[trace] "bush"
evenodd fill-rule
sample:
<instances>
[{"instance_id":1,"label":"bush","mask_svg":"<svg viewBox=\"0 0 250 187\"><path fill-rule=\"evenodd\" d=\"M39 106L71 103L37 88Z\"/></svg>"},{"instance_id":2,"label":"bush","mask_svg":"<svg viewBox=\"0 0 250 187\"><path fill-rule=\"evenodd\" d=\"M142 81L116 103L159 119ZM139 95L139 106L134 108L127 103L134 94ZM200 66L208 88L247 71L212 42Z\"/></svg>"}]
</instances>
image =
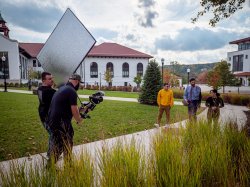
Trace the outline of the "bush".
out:
<instances>
[{"instance_id":1,"label":"bush","mask_svg":"<svg viewBox=\"0 0 250 187\"><path fill-rule=\"evenodd\" d=\"M145 104L156 105L157 103L157 95L162 86L161 75L157 62L155 60L151 60L153 61L150 61L147 67L146 72L143 78L143 82L139 96L139 102Z\"/></svg>"},{"instance_id":2,"label":"bush","mask_svg":"<svg viewBox=\"0 0 250 187\"><path fill-rule=\"evenodd\" d=\"M222 94L222 97L225 103L227 103L235 105L239 105L246 106L250 105L250 97L249 95L233 94Z\"/></svg>"}]
</instances>

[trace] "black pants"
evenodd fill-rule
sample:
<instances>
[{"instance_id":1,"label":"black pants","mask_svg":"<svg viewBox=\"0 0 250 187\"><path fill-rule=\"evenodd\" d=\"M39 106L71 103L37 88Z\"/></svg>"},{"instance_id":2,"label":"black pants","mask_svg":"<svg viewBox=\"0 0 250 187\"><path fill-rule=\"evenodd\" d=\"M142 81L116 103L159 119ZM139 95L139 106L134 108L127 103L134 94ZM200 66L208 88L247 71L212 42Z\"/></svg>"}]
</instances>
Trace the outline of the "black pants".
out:
<instances>
[{"instance_id":1,"label":"black pants","mask_svg":"<svg viewBox=\"0 0 250 187\"><path fill-rule=\"evenodd\" d=\"M50 121L49 127L53 127L54 128L49 128L50 133L49 144L48 155L50 162L56 163L58 160L61 154L63 153L64 157L64 159L70 161L71 159L73 144L73 137L74 133L73 128L71 123L68 123L61 120L59 123L52 123L52 125Z\"/></svg>"}]
</instances>

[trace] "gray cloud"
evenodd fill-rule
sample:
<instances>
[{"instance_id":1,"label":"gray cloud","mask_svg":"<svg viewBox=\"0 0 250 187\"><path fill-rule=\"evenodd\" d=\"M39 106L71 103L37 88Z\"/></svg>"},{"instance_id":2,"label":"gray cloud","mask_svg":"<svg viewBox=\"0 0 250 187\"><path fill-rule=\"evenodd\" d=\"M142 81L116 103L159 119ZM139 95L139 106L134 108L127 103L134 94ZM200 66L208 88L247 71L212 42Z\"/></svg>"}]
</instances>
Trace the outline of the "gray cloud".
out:
<instances>
[{"instance_id":1,"label":"gray cloud","mask_svg":"<svg viewBox=\"0 0 250 187\"><path fill-rule=\"evenodd\" d=\"M143 7L146 8L150 8L150 7L155 5L155 1L153 0L139 0L139 2L138 7L143 8Z\"/></svg>"},{"instance_id":2,"label":"gray cloud","mask_svg":"<svg viewBox=\"0 0 250 187\"><path fill-rule=\"evenodd\" d=\"M157 17L158 15L159 14L155 11L154 11L149 10L145 11L145 13L143 17L139 17L138 20L139 25L140 25L146 28L149 27L153 27L153 19Z\"/></svg>"},{"instance_id":3,"label":"gray cloud","mask_svg":"<svg viewBox=\"0 0 250 187\"><path fill-rule=\"evenodd\" d=\"M149 27L154 27L153 22L153 21L158 15L157 11L154 10L155 1L153 0L139 0L139 2L138 7L142 9L143 11L143 13L136 13L135 16L137 20L139 25L146 28Z\"/></svg>"},{"instance_id":4,"label":"gray cloud","mask_svg":"<svg viewBox=\"0 0 250 187\"><path fill-rule=\"evenodd\" d=\"M14 3L16 4L10 4L6 2L0 2L1 12L2 16L5 20L8 23L6 24L10 23L13 25L17 26L44 33L48 32L52 32L58 22L62 16L63 12L55 7L40 7L39 8L37 4L30 3L24 4L25 3L20 4Z\"/></svg>"},{"instance_id":5,"label":"gray cloud","mask_svg":"<svg viewBox=\"0 0 250 187\"><path fill-rule=\"evenodd\" d=\"M155 44L156 48L163 50L180 51L187 51L206 50L211 50L218 49L224 46L236 38L237 38L237 33L231 33L227 31L223 30L216 32L209 30L205 29L201 29L197 27L193 28L195 29L184 29L180 30L178 35L174 38L172 38L168 36L162 36L162 37L155 40Z\"/></svg>"},{"instance_id":6,"label":"gray cloud","mask_svg":"<svg viewBox=\"0 0 250 187\"><path fill-rule=\"evenodd\" d=\"M125 38L127 39L125 40L136 42L137 40L136 36L133 34L127 34Z\"/></svg>"}]
</instances>

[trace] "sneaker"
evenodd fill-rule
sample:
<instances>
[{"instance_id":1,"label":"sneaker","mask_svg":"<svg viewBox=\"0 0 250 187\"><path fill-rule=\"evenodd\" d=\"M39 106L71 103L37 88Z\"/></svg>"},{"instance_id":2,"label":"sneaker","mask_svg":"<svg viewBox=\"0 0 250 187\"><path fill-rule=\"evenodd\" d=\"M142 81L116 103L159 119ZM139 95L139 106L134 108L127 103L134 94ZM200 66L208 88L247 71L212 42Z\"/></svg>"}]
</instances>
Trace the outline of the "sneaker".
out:
<instances>
[{"instance_id":1,"label":"sneaker","mask_svg":"<svg viewBox=\"0 0 250 187\"><path fill-rule=\"evenodd\" d=\"M155 124L153 125L157 128L159 128L159 124Z\"/></svg>"}]
</instances>

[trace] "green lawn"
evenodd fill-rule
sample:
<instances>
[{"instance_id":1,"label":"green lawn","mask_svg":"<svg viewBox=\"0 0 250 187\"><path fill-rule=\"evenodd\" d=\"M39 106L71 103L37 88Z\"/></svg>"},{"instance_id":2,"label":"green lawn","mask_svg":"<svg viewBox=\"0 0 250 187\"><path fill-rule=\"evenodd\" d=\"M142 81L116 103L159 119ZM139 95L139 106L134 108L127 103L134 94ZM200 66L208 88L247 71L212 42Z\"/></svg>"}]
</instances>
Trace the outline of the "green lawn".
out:
<instances>
[{"instance_id":1,"label":"green lawn","mask_svg":"<svg viewBox=\"0 0 250 187\"><path fill-rule=\"evenodd\" d=\"M20 157L42 152L45 152L47 148L48 137L47 133L40 122L37 110L38 106L38 100L36 95L0 92L0 108L1 112L0 123L0 161ZM153 128L156 118L158 110L157 106L142 105L138 103L117 101L111 101L105 100L96 106L95 110L90 113L91 119L85 119L83 126L77 126L75 123L73 124L75 132L74 141L75 145L113 137ZM171 109L172 122L180 121L183 119L187 118L187 111L186 107L180 106L174 106L172 110Z\"/></svg>"}]
</instances>

